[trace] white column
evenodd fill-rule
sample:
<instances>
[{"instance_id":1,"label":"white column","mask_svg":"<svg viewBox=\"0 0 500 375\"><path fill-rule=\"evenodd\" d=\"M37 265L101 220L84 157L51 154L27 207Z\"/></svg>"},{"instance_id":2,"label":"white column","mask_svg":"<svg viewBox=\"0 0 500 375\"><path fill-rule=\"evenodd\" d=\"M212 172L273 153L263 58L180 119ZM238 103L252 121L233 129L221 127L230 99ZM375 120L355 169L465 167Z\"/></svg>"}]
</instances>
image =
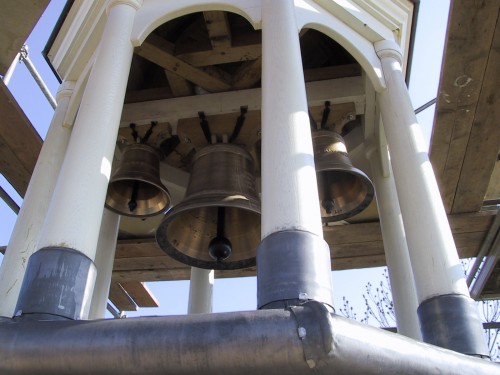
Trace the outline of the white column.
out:
<instances>
[{"instance_id":1,"label":"white column","mask_svg":"<svg viewBox=\"0 0 500 375\"><path fill-rule=\"evenodd\" d=\"M212 300L214 280L214 270L202 269L194 267L191 267L190 287L189 291L188 314L212 313Z\"/></svg>"},{"instance_id":2,"label":"white column","mask_svg":"<svg viewBox=\"0 0 500 375\"><path fill-rule=\"evenodd\" d=\"M423 341L429 343L470 355L489 356L482 330L482 326L476 306L470 297L463 271L434 174L428 156L421 129L417 122L402 73L400 52L394 42L384 41L375 43L375 48L381 60L387 89L378 96L386 136L392 159L393 169L407 241L419 303L418 312Z\"/></svg>"},{"instance_id":3,"label":"white column","mask_svg":"<svg viewBox=\"0 0 500 375\"><path fill-rule=\"evenodd\" d=\"M381 59L387 89L379 94L379 100L383 122L391 156L393 168L412 264L419 302L434 296L448 294L460 294L470 296L442 200L428 155L421 128L417 121L403 76L401 65L401 56L397 47L393 42L384 41L376 44L377 53Z\"/></svg>"},{"instance_id":4,"label":"white column","mask_svg":"<svg viewBox=\"0 0 500 375\"><path fill-rule=\"evenodd\" d=\"M313 150L299 40L293 0L263 0L262 5L262 53L263 57L262 70L262 227L262 238L279 231L288 230L296 230L309 232L323 238Z\"/></svg>"},{"instance_id":5,"label":"white column","mask_svg":"<svg viewBox=\"0 0 500 375\"><path fill-rule=\"evenodd\" d=\"M262 241L257 250L257 303L259 308L280 308L310 300L318 301L331 306L333 302L331 279L330 253L328 244L324 241L309 118L294 0L262 0L262 7L262 178L262 222L261 233Z\"/></svg>"},{"instance_id":6,"label":"white column","mask_svg":"<svg viewBox=\"0 0 500 375\"><path fill-rule=\"evenodd\" d=\"M142 1L136 0L111 0L108 9L108 17L100 42L75 123L73 132L54 194L58 198L51 202L37 248L52 247L60 247L76 249L92 260L94 259L113 156L133 51L130 38L136 11L141 5Z\"/></svg>"},{"instance_id":7,"label":"white column","mask_svg":"<svg viewBox=\"0 0 500 375\"><path fill-rule=\"evenodd\" d=\"M97 274L89 314L89 319L103 319L105 315L109 293L116 247L120 220L120 215L104 208L97 246L96 258L94 262L96 266Z\"/></svg>"},{"instance_id":8,"label":"white column","mask_svg":"<svg viewBox=\"0 0 500 375\"><path fill-rule=\"evenodd\" d=\"M378 150L369 156L372 172L372 178L375 188L381 228L383 238L386 263L388 268L398 333L414 339L421 340L420 326L417 314L418 302L404 229L394 178L391 170L389 176L384 177L380 152L387 153L387 147L383 151Z\"/></svg>"},{"instance_id":9,"label":"white column","mask_svg":"<svg viewBox=\"0 0 500 375\"><path fill-rule=\"evenodd\" d=\"M64 82L59 88L56 98L58 103L34 170L22 205L10 238L4 258L0 268L0 316L11 317L14 313L28 259L35 250L42 225L47 212L71 133L71 124L64 124L64 120L74 88L74 82Z\"/></svg>"}]
</instances>

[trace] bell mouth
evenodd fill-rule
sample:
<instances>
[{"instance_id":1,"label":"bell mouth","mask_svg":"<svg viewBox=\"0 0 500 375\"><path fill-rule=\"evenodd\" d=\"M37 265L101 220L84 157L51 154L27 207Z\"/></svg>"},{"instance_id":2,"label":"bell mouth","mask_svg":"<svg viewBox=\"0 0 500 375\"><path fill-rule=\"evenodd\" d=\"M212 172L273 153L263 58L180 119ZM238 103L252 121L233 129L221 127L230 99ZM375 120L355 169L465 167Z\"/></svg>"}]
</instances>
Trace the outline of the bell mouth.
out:
<instances>
[{"instance_id":1,"label":"bell mouth","mask_svg":"<svg viewBox=\"0 0 500 375\"><path fill-rule=\"evenodd\" d=\"M348 171L337 171L317 172L322 221L328 222L345 220L358 214L367 208L373 200L374 192L370 179L360 170L356 169Z\"/></svg>"},{"instance_id":2,"label":"bell mouth","mask_svg":"<svg viewBox=\"0 0 500 375\"><path fill-rule=\"evenodd\" d=\"M251 267L256 265L256 249L260 242L260 207L246 200L236 201L237 200L227 201L219 200L215 202L182 202L167 213L156 231L156 240L161 249L173 258L185 264L199 268L221 270L227 270ZM215 259L210 252L210 245L217 237L217 216L218 210L221 206L225 207L226 222L224 237L229 241L231 248L230 254L224 259Z\"/></svg>"}]
</instances>

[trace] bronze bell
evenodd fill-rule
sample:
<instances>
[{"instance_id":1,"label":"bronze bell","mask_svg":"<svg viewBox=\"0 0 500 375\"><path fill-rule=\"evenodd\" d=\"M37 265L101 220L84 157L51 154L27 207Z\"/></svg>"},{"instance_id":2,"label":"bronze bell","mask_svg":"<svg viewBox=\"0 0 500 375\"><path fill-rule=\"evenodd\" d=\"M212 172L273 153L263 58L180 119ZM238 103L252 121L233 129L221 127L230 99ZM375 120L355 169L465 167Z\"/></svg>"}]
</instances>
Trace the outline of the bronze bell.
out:
<instances>
[{"instance_id":1,"label":"bronze bell","mask_svg":"<svg viewBox=\"0 0 500 375\"><path fill-rule=\"evenodd\" d=\"M256 188L253 159L246 150L231 144L213 144L202 149L196 153L193 159L192 169L184 200L167 213L156 231L156 239L160 247L173 258L186 264L200 268L221 270L243 268L255 265L255 252L260 240L260 200Z\"/></svg>"},{"instance_id":2,"label":"bronze bell","mask_svg":"<svg viewBox=\"0 0 500 375\"><path fill-rule=\"evenodd\" d=\"M324 222L338 221L344 220L357 214L365 209L373 199L374 193L373 185L369 178L360 170L353 166L347 152L344 140L341 135L335 132L326 130L321 130L312 133L316 172L317 172L318 187L321 209L321 215Z\"/></svg>"},{"instance_id":3,"label":"bronze bell","mask_svg":"<svg viewBox=\"0 0 500 375\"><path fill-rule=\"evenodd\" d=\"M105 204L107 208L121 215L137 217L143 217L152 216L166 211L170 205L171 198L167 189L161 182L159 170L160 156L157 150L150 146L145 144L134 143L127 146L124 151L121 162L112 177L109 184Z\"/></svg>"}]
</instances>

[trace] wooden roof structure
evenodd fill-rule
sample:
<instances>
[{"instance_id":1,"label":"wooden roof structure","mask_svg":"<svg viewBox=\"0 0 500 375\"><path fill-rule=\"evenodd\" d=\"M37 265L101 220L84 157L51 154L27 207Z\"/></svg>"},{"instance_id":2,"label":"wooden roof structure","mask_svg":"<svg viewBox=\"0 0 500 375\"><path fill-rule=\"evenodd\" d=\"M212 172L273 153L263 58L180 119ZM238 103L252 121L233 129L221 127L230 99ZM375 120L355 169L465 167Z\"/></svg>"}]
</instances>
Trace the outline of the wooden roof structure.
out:
<instances>
[{"instance_id":1,"label":"wooden roof structure","mask_svg":"<svg viewBox=\"0 0 500 375\"><path fill-rule=\"evenodd\" d=\"M137 128L140 133L146 131L155 114L161 113L165 121L158 123L156 137L150 138L159 146L170 137L172 124L161 104L168 99L184 116L175 120L180 142L175 151L164 155L166 164L177 171L179 180L185 180L193 152L205 142L197 112L205 110L213 134L230 134L239 114L238 95L245 95L246 122L239 136L242 144L258 158L260 115L259 98L261 66L261 35L241 17L230 13L211 11L179 17L159 27L135 51L128 86L118 145L129 143L131 135L127 124L140 117ZM457 0L452 1L430 156L438 181L460 257L467 258L478 254L489 231L495 231L493 224L498 208L497 203L500 196L500 173L498 155L500 146L498 81L500 41L498 21L499 3L492 1ZM153 231L161 217L140 222L123 218L116 254L110 298L120 310L134 310L139 306L154 306L158 304L143 282L149 281L189 279L190 267L168 257L156 244ZM331 39L313 30L303 30L301 34L304 74L307 86L320 91L331 80L335 80L350 100L332 107L329 119L331 126L342 126L363 113L360 96L361 68L346 51ZM23 197L41 145L41 140L5 86L0 81L0 113L9 115L8 120L0 122L0 171ZM342 225L326 226L323 232L331 249L332 270L385 266L384 248L376 208L373 204L367 212ZM500 264L490 274L479 297L500 295ZM207 101L236 106L236 110L226 114L209 114ZM312 118L319 123L322 119L324 100L309 99ZM216 277L238 277L255 275L255 267L241 270L216 272ZM175 200L182 199L183 189L174 183L168 186ZM19 39L26 40L27 32L18 34ZM5 24L0 22L0 36ZM212 94L194 96L208 91ZM323 95L334 97L335 92Z\"/></svg>"}]
</instances>

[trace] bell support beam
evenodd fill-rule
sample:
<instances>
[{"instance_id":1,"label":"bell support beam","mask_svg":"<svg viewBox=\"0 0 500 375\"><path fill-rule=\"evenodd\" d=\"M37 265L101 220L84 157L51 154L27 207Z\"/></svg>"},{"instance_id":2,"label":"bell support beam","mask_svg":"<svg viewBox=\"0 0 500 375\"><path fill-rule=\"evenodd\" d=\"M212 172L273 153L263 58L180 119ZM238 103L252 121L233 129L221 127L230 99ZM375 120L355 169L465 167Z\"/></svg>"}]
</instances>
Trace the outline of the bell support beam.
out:
<instances>
[{"instance_id":1,"label":"bell support beam","mask_svg":"<svg viewBox=\"0 0 500 375\"><path fill-rule=\"evenodd\" d=\"M97 272L94 290L92 296L89 314L89 319L103 319L105 315L111 282L114 259L120 222L120 215L117 214L107 209L104 209L97 246L96 256L94 261Z\"/></svg>"},{"instance_id":2,"label":"bell support beam","mask_svg":"<svg viewBox=\"0 0 500 375\"><path fill-rule=\"evenodd\" d=\"M13 317L28 259L35 252L38 239L48 208L71 133L71 128L64 125L64 118L68 108L75 84L67 80L59 88L56 97L58 103L34 170L20 211L11 235L0 269L0 316Z\"/></svg>"},{"instance_id":3,"label":"bell support beam","mask_svg":"<svg viewBox=\"0 0 500 375\"><path fill-rule=\"evenodd\" d=\"M88 80L54 192L45 221L42 228L37 246L39 250L30 258L16 310L24 316L29 314L31 318L58 319L87 319L89 311L90 302L95 280L95 267L94 262L107 187L110 175L113 156L133 50L130 38L136 10L143 4L141 0L113 0L108 3L106 23ZM62 273L54 271L67 266L68 272ZM37 272L34 267L38 267L44 272ZM44 282L47 288L39 290Z\"/></svg>"},{"instance_id":4,"label":"bell support beam","mask_svg":"<svg viewBox=\"0 0 500 375\"><path fill-rule=\"evenodd\" d=\"M420 126L417 121L403 76L401 63L402 59L399 47L392 41L375 42L376 51L381 60L387 89L377 94L383 123L391 156L394 174L415 282L419 305L418 311L423 341L471 355L489 356L482 330L482 326L475 305L470 297L449 224L429 158ZM449 314L451 305L454 314Z\"/></svg>"},{"instance_id":5,"label":"bell support beam","mask_svg":"<svg viewBox=\"0 0 500 375\"><path fill-rule=\"evenodd\" d=\"M229 375L236 374L259 375L279 372L290 375L310 373L362 375L381 374L423 374L500 375L500 368L497 364L412 340L408 338L332 314L321 304L313 301L287 310L280 309L212 314L85 321L20 322L0 321L0 337L8 337L8 340L0 340L0 373L5 374L50 374L67 373L70 368L72 374L98 374L121 375L142 373L153 374Z\"/></svg>"},{"instance_id":6,"label":"bell support beam","mask_svg":"<svg viewBox=\"0 0 500 375\"><path fill-rule=\"evenodd\" d=\"M263 0L262 5L262 211L261 243L257 250L257 302L259 308L276 308L299 301L303 302L310 299L333 305L329 248L323 238L313 150L298 31L293 0Z\"/></svg>"}]
</instances>

